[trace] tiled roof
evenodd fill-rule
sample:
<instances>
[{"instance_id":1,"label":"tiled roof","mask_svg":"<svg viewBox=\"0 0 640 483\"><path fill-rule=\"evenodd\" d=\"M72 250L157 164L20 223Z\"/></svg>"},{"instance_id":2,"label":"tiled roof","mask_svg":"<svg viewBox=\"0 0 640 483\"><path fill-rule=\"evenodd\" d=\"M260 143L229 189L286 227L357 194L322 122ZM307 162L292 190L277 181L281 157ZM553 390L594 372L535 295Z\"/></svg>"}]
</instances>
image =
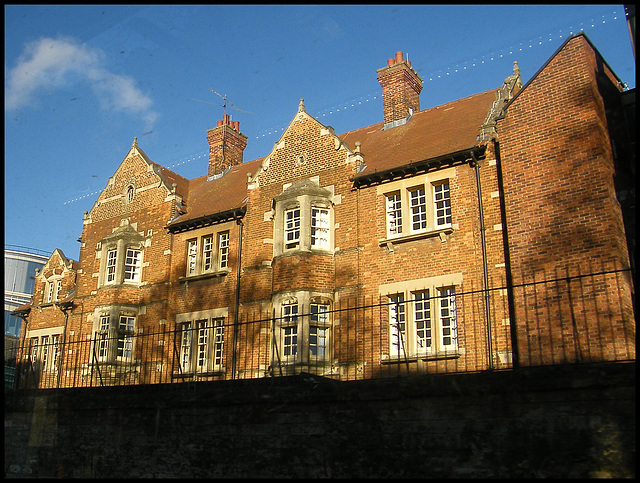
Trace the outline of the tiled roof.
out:
<instances>
[{"instance_id":1,"label":"tiled roof","mask_svg":"<svg viewBox=\"0 0 640 483\"><path fill-rule=\"evenodd\" d=\"M373 173L411 164L474 148L476 144L479 128L483 123L495 98L495 89L415 113L406 124L383 130L383 122L339 135L342 140L353 150L357 141L361 142L361 150L366 168L359 176L363 177ZM192 220L197 220L213 214L225 212L244 207L247 199L247 173L255 173L262 163L262 157L233 167L230 171L215 179L205 176L189 180L187 191L182 183L178 183L178 191L183 196L186 213L171 221L170 227Z\"/></svg>"},{"instance_id":2,"label":"tiled roof","mask_svg":"<svg viewBox=\"0 0 640 483\"><path fill-rule=\"evenodd\" d=\"M495 89L415 113L410 121L403 125L383 130L383 123L348 132L340 136L352 149L357 141L361 141L361 149L366 167L361 176L439 157L473 148L476 144L479 128L483 123L495 98Z\"/></svg>"},{"instance_id":3,"label":"tiled roof","mask_svg":"<svg viewBox=\"0 0 640 483\"><path fill-rule=\"evenodd\" d=\"M234 166L222 176L214 178L205 175L201 177L193 179L188 182L188 193L185 195L183 190L183 197L186 213L171 222L169 226L188 221L198 219L211 214L220 213L243 207L246 203L247 193L247 174L256 172L261 165L262 158L254 160Z\"/></svg>"}]
</instances>

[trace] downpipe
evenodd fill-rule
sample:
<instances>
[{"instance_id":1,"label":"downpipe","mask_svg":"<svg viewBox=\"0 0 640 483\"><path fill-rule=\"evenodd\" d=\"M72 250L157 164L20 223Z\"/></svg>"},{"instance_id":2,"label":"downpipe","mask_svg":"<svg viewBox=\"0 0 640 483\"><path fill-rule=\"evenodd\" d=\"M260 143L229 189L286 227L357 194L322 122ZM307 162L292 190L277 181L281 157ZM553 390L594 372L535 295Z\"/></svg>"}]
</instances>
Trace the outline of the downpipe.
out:
<instances>
[{"instance_id":1,"label":"downpipe","mask_svg":"<svg viewBox=\"0 0 640 483\"><path fill-rule=\"evenodd\" d=\"M232 359L232 380L235 380L236 376L237 352L238 339L239 321L239 307L240 287L241 267L242 247L243 225L242 221L238 218L236 221L239 227L239 235L237 268L236 291L235 307L234 326L233 348Z\"/></svg>"},{"instance_id":2,"label":"downpipe","mask_svg":"<svg viewBox=\"0 0 640 483\"><path fill-rule=\"evenodd\" d=\"M483 210L481 186L479 168L479 162L472 150L471 152L472 160L471 165L475 170L476 183L477 187L480 228L482 250L483 266L484 295L485 303L487 338L488 360L488 366L489 370L494 370L492 343L491 320L489 289L488 279L487 256L485 235L484 214Z\"/></svg>"}]
</instances>

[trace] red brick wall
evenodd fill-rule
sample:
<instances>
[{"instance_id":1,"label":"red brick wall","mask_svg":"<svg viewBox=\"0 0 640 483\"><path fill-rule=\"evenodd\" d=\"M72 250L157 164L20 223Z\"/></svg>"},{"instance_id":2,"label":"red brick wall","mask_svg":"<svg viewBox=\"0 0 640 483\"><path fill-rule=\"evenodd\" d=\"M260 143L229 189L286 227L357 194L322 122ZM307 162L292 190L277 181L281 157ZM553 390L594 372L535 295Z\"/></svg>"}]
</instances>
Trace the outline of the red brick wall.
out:
<instances>
[{"instance_id":1,"label":"red brick wall","mask_svg":"<svg viewBox=\"0 0 640 483\"><path fill-rule=\"evenodd\" d=\"M604 67L583 35L569 40L567 44L521 92L509 106L505 118L498 123L510 256L515 284L530 283L591 273L629 268L621 211L614 190L614 168L604 109L606 104L597 86ZM544 347L542 361L579 360L579 350L560 355L552 340L577 338L586 348L589 329L600 332L585 306L577 306L565 287L538 283L537 288L545 287L546 296L537 291L536 300L526 294L534 287L518 289L515 302L519 329L519 341L524 348L533 345ZM611 293L595 287L596 311L614 326L613 332L628 332L633 320L630 301L630 274L611 275L615 280L604 281L605 285L617 284L623 292L619 301L607 300ZM596 282L577 278L573 290L583 289ZM607 359L611 348L604 347L589 357ZM609 344L619 337L613 334Z\"/></svg>"}]
</instances>

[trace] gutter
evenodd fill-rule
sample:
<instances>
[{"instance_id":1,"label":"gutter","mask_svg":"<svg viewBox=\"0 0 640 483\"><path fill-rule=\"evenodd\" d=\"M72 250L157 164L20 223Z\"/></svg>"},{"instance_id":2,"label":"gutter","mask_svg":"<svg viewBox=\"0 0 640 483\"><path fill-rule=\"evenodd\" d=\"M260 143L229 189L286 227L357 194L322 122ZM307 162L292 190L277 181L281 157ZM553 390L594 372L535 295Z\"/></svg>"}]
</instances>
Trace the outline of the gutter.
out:
<instances>
[{"instance_id":1,"label":"gutter","mask_svg":"<svg viewBox=\"0 0 640 483\"><path fill-rule=\"evenodd\" d=\"M239 208L235 208L222 212L203 216L193 219L180 222L169 223L165 228L172 233L177 233L221 223L228 221L238 220L244 216L246 212L246 206Z\"/></svg>"},{"instance_id":2,"label":"gutter","mask_svg":"<svg viewBox=\"0 0 640 483\"><path fill-rule=\"evenodd\" d=\"M470 149L465 150L417 162L411 162L405 165L380 171L376 171L367 175L354 176L348 179L354 184L354 188L367 187L381 183L409 177L439 169L445 166L452 166L466 163L469 159ZM480 158L483 156L487 146L476 146L470 151Z\"/></svg>"}]
</instances>

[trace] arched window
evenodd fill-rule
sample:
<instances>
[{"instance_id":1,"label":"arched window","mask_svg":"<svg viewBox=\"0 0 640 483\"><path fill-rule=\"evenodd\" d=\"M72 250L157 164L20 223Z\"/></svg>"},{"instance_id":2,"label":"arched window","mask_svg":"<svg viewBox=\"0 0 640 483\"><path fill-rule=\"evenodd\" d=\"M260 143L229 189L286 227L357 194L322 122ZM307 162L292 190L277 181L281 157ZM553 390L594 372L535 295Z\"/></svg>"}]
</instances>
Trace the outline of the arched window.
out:
<instances>
[{"instance_id":1,"label":"arched window","mask_svg":"<svg viewBox=\"0 0 640 483\"><path fill-rule=\"evenodd\" d=\"M127 203L131 203L133 201L135 194L135 189L133 185L129 185L127 189L126 197Z\"/></svg>"}]
</instances>

